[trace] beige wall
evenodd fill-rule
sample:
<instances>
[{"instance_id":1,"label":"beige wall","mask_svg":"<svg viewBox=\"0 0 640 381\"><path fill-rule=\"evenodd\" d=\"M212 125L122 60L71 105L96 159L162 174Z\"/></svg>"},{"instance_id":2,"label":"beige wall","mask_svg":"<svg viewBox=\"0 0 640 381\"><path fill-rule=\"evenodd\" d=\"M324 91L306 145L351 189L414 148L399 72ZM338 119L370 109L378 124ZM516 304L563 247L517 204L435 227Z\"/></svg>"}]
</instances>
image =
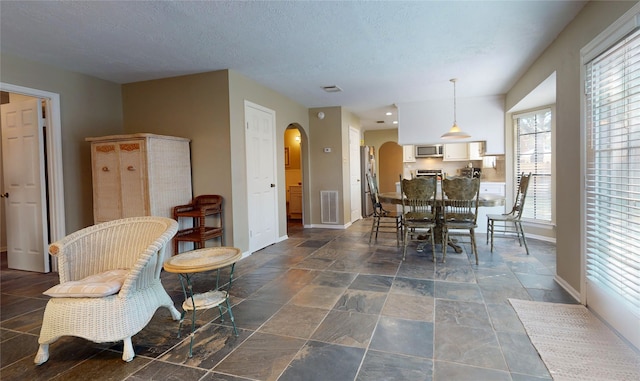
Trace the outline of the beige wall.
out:
<instances>
[{"instance_id":1,"label":"beige wall","mask_svg":"<svg viewBox=\"0 0 640 381\"><path fill-rule=\"evenodd\" d=\"M376 173L379 173L379 164L378 159L380 148L384 143L389 142L398 142L398 130L396 127L395 129L375 130L364 131L364 145L371 146L375 147L376 163Z\"/></svg>"},{"instance_id":2,"label":"beige wall","mask_svg":"<svg viewBox=\"0 0 640 381\"><path fill-rule=\"evenodd\" d=\"M64 181L64 192L66 227L68 233L93 224L90 152L89 144L84 141L84 137L106 135L122 133L122 113L120 85L92 77L58 69L51 66L24 60L3 52L0 58L0 82L60 94L61 112L62 157Z\"/></svg>"},{"instance_id":3,"label":"beige wall","mask_svg":"<svg viewBox=\"0 0 640 381\"><path fill-rule=\"evenodd\" d=\"M293 122L303 126L307 125L307 109L283 96L235 72L224 70L220 71L128 84L123 86L124 124L126 132L147 132L191 138L191 153L194 194L221 194L225 199L225 239L228 244L238 247L244 251L248 250L248 216L246 186L246 159L244 125L244 100L249 101L276 111L276 138L277 152L284 152L284 138L286 127ZM284 155L277 155L278 225L280 236L286 235L286 196Z\"/></svg>"},{"instance_id":4,"label":"beige wall","mask_svg":"<svg viewBox=\"0 0 640 381\"><path fill-rule=\"evenodd\" d=\"M230 201L232 197L231 180L231 169L228 162L230 154L228 91L228 76L226 71L213 72L126 84L122 86L123 102L124 129L126 133L146 132L164 135L184 137L191 140L192 183L194 196L205 194L218 194L223 196L225 212L225 241L230 243L233 235L233 207Z\"/></svg>"},{"instance_id":5,"label":"beige wall","mask_svg":"<svg viewBox=\"0 0 640 381\"><path fill-rule=\"evenodd\" d=\"M309 197L311 209L311 224L321 224L320 191L325 190L334 190L339 192L339 210L345 211L344 201L342 167L343 169L342 159L343 151L342 112L341 107L311 108L308 113L310 126L309 147L312 175L309 188ZM316 117L319 112L324 112L325 116L322 120ZM339 223L344 225L344 213L342 213ZM331 152L325 153L323 148L330 148Z\"/></svg>"},{"instance_id":6,"label":"beige wall","mask_svg":"<svg viewBox=\"0 0 640 381\"><path fill-rule=\"evenodd\" d=\"M276 117L276 152L284 152L284 132L290 124L297 124L301 131L303 147L302 151L303 195L303 199L313 201L309 196L307 186L310 174L309 167L310 157L308 152L304 150L307 144L309 124L307 108L284 96L230 69L229 72L230 143L232 148L230 153L231 175L231 180L233 195L234 217L234 245L244 250L248 249L248 204L247 195L245 138L244 117L244 104L246 100L275 111ZM277 161L277 172L278 224L279 234L282 239L287 233L286 209L286 179L284 163L284 155L276 155ZM307 224L309 214L308 203L304 202L304 222Z\"/></svg>"},{"instance_id":7,"label":"beige wall","mask_svg":"<svg viewBox=\"0 0 640 381\"><path fill-rule=\"evenodd\" d=\"M506 96L506 109L509 110L546 78L556 70L557 85L556 106L556 147L563 147L556 150L556 171L557 274L561 278L577 291L581 291L581 212L582 206L578 196L581 189L581 146L580 103L581 99L580 86L580 49L633 6L637 2L615 1L599 1L588 3L576 17L515 84Z\"/></svg>"}]
</instances>

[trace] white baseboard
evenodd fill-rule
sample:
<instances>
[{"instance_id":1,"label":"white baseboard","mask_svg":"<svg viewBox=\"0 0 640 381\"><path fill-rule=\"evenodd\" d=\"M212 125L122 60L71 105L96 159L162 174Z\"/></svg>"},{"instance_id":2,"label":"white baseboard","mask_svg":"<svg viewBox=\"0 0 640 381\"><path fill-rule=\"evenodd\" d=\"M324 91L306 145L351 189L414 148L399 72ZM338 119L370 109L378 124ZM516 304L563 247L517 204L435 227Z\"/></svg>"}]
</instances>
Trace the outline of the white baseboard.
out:
<instances>
[{"instance_id":1,"label":"white baseboard","mask_svg":"<svg viewBox=\"0 0 640 381\"><path fill-rule=\"evenodd\" d=\"M321 224L317 224L305 225L305 228L316 228L335 229L341 229L339 230L347 229L350 225L351 227L351 223L349 223L345 225L337 225Z\"/></svg>"},{"instance_id":2,"label":"white baseboard","mask_svg":"<svg viewBox=\"0 0 640 381\"><path fill-rule=\"evenodd\" d=\"M527 239L530 238L538 240L545 241L551 243L556 243L556 239L555 237L551 237L526 233L526 237Z\"/></svg>"},{"instance_id":3,"label":"white baseboard","mask_svg":"<svg viewBox=\"0 0 640 381\"><path fill-rule=\"evenodd\" d=\"M560 277L556 274L554 278L555 281L566 291L578 302L582 304L581 301L580 293L571 286L564 279Z\"/></svg>"}]
</instances>

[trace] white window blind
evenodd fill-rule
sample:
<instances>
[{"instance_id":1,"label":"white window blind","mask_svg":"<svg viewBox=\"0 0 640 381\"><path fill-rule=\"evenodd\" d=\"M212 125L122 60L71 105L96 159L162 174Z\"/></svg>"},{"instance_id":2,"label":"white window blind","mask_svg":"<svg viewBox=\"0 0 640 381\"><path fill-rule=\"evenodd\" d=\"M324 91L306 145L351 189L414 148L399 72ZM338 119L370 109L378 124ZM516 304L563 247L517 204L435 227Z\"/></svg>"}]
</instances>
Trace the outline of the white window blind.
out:
<instances>
[{"instance_id":1,"label":"white window blind","mask_svg":"<svg viewBox=\"0 0 640 381\"><path fill-rule=\"evenodd\" d=\"M636 31L586 64L586 129L586 271L587 281L613 293L636 318L640 317L640 32Z\"/></svg>"},{"instance_id":2,"label":"white window blind","mask_svg":"<svg viewBox=\"0 0 640 381\"><path fill-rule=\"evenodd\" d=\"M552 196L551 189L552 151L551 147L552 131L552 116L550 108L533 112L514 116L516 157L516 178L523 172L527 173L531 172L532 176L528 189L522 216L524 218L546 221L552 221Z\"/></svg>"}]
</instances>

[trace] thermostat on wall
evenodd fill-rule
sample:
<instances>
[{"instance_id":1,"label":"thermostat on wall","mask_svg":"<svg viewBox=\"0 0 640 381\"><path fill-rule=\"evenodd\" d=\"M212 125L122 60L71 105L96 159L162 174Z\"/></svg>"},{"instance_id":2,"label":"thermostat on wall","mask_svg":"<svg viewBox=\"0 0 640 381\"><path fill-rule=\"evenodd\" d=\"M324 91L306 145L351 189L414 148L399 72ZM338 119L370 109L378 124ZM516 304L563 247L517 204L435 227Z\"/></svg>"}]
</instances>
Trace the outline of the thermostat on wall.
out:
<instances>
[{"instance_id":1,"label":"thermostat on wall","mask_svg":"<svg viewBox=\"0 0 640 381\"><path fill-rule=\"evenodd\" d=\"M326 147L323 149L324 153L329 153L331 152L331 148L330 147Z\"/></svg>"}]
</instances>

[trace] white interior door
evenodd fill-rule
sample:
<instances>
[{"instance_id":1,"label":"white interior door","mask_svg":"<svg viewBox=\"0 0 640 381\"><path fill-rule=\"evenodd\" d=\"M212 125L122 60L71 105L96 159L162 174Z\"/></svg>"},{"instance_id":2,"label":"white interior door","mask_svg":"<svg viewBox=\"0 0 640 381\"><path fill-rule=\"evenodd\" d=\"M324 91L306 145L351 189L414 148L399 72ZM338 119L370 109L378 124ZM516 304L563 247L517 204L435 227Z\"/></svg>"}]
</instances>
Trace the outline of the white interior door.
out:
<instances>
[{"instance_id":1,"label":"white interior door","mask_svg":"<svg viewBox=\"0 0 640 381\"><path fill-rule=\"evenodd\" d=\"M2 105L1 118L4 187L3 191L7 226L7 246L8 268L42 272L50 272L49 258L46 248L49 244L46 211L45 169L43 153L44 149L43 126L44 122L42 117L40 99L35 99Z\"/></svg>"},{"instance_id":2,"label":"white interior door","mask_svg":"<svg viewBox=\"0 0 640 381\"><path fill-rule=\"evenodd\" d=\"M360 145L360 136L359 131L351 127L349 129L350 164L350 176L351 222L354 222L362 218L361 193L361 180Z\"/></svg>"},{"instance_id":3,"label":"white interior door","mask_svg":"<svg viewBox=\"0 0 640 381\"><path fill-rule=\"evenodd\" d=\"M249 233L249 252L254 252L276 242L277 234L277 220L275 168L276 161L275 154L275 112L249 102L245 102L246 142Z\"/></svg>"}]
</instances>

